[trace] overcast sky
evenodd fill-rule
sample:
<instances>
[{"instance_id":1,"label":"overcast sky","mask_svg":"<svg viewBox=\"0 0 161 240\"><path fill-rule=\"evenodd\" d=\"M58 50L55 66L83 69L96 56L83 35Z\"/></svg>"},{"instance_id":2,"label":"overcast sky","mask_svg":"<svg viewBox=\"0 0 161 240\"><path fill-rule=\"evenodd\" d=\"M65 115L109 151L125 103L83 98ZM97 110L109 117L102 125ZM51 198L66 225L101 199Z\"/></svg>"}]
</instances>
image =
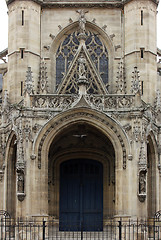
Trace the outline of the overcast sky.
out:
<instances>
[{"instance_id":1,"label":"overcast sky","mask_svg":"<svg viewBox=\"0 0 161 240\"><path fill-rule=\"evenodd\" d=\"M8 23L7 16L7 8L5 0L0 0L0 51L8 47L8 30L7 21ZM157 45L161 50L161 0L160 1L158 8L158 16L157 33L158 31L157 38Z\"/></svg>"}]
</instances>

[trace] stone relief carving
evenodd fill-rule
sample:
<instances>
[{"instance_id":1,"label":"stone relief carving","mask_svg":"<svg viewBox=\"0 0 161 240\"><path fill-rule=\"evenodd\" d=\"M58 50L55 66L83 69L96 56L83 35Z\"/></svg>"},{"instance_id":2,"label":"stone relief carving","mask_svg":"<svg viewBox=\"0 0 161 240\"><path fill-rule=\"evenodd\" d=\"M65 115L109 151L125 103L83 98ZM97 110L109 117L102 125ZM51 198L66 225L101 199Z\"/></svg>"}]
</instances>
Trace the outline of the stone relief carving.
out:
<instances>
[{"instance_id":1,"label":"stone relief carving","mask_svg":"<svg viewBox=\"0 0 161 240\"><path fill-rule=\"evenodd\" d=\"M44 94L48 93L48 84L47 77L48 79L47 74L47 67L45 62L43 60L40 65L40 70L38 84L38 94Z\"/></svg>"},{"instance_id":2,"label":"stone relief carving","mask_svg":"<svg viewBox=\"0 0 161 240\"><path fill-rule=\"evenodd\" d=\"M33 142L32 133L31 127L30 127L28 123L26 123L23 129L23 131L26 142L30 141Z\"/></svg>"},{"instance_id":3,"label":"stone relief carving","mask_svg":"<svg viewBox=\"0 0 161 240\"><path fill-rule=\"evenodd\" d=\"M126 89L127 85L126 87L125 75L124 64L122 58L120 62L118 65L117 79L116 82L116 93L119 94L126 94Z\"/></svg>"},{"instance_id":4,"label":"stone relief carving","mask_svg":"<svg viewBox=\"0 0 161 240\"><path fill-rule=\"evenodd\" d=\"M76 95L54 95L50 96L42 95L34 95L32 99L32 107L37 108L52 108L56 110L64 110L69 108L78 98L78 96Z\"/></svg>"},{"instance_id":5,"label":"stone relief carving","mask_svg":"<svg viewBox=\"0 0 161 240\"><path fill-rule=\"evenodd\" d=\"M141 141L140 142L144 141L146 142L147 140L148 132L150 125L148 125L148 121L142 118L142 116L136 116L133 122L132 133L133 136L132 136L135 141L137 142Z\"/></svg>"},{"instance_id":6,"label":"stone relief carving","mask_svg":"<svg viewBox=\"0 0 161 240\"><path fill-rule=\"evenodd\" d=\"M28 67L26 78L25 83L24 89L24 93L28 93L29 95L33 94L33 79L32 74L31 67Z\"/></svg>"},{"instance_id":7,"label":"stone relief carving","mask_svg":"<svg viewBox=\"0 0 161 240\"><path fill-rule=\"evenodd\" d=\"M136 142L139 142L137 141L141 140L141 125L140 118L139 120L137 116L134 121L133 132L133 136Z\"/></svg>"},{"instance_id":8,"label":"stone relief carving","mask_svg":"<svg viewBox=\"0 0 161 240\"><path fill-rule=\"evenodd\" d=\"M124 108L130 109L134 104L134 96L130 95L92 95L86 94L84 97L89 105L90 106L95 109L107 111L111 109L117 110L115 109L126 109ZM73 104L77 102L80 96L76 95L70 95L66 94L62 95L63 94L59 95L54 94L56 95L33 95L32 98L32 107L35 108L48 108L48 109L52 108L56 110L64 110L73 107Z\"/></svg>"},{"instance_id":9,"label":"stone relief carving","mask_svg":"<svg viewBox=\"0 0 161 240\"><path fill-rule=\"evenodd\" d=\"M138 92L141 93L141 86L139 72L137 69L137 67L134 67L134 71L132 73L132 78L131 93L133 94L137 94Z\"/></svg>"}]
</instances>

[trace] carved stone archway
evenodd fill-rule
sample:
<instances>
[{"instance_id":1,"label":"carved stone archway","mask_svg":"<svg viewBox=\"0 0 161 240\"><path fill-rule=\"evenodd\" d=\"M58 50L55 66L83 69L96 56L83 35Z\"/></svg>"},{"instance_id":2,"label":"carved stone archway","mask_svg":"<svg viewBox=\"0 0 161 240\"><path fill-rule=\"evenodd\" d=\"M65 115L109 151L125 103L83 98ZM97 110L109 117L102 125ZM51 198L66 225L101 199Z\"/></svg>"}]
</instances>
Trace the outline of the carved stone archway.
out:
<instances>
[{"instance_id":1,"label":"carved stone archway","mask_svg":"<svg viewBox=\"0 0 161 240\"><path fill-rule=\"evenodd\" d=\"M43 127L34 143L33 153L36 157L35 167L37 167L36 172L39 172L38 176L43 176L43 178L38 178L39 185L45 197L40 199L41 203L42 209L43 214L49 214L49 207L47 202L47 198L50 203L50 197L48 191L48 185L53 184L51 175L48 169L54 166L49 164L49 159L51 151L51 147L53 143L59 142L64 133L68 130L70 130L70 135L73 126L77 126L82 125L89 126L89 129L94 133L98 133L103 138L108 140L113 148L115 172L115 178L112 184L116 183L115 184L116 187L114 193L116 196L116 198L112 200L115 202L115 207L112 214L118 214L122 212L123 196L123 192L120 192L120 187L122 184L123 178L126 178L126 171L127 159L130 158L131 160L131 151L129 142L125 132L115 120L108 116L97 111L83 107L82 107L69 110L57 115L47 122L47 124ZM65 161L71 158L74 159L80 154L83 159L89 154L90 158L101 161L105 166L108 162L109 155L106 153L99 151L93 153L93 147L92 151L88 148L83 152L81 148L77 152L71 147L70 151L60 150L58 146L58 151L54 151L51 158L55 160L56 168L58 172L60 163L60 162ZM128 188L128 182L124 180L124 189ZM51 215L58 215L52 209L51 211ZM73 133L71 135L79 135ZM126 210L127 208L127 204L126 202ZM58 204L58 199L56 201Z\"/></svg>"},{"instance_id":2,"label":"carved stone archway","mask_svg":"<svg viewBox=\"0 0 161 240\"><path fill-rule=\"evenodd\" d=\"M50 146L49 154L48 177L49 189L48 193L49 205L49 215L59 219L59 213L60 191L59 193L60 185L60 166L63 161L71 160L75 161L80 158L84 163L89 159L102 164L103 168L103 215L104 219L108 217L112 217L114 215L115 195L115 154L113 146L109 139L105 136L98 130L94 127L89 125L84 122L80 122L82 123L71 124L71 126L64 129L54 138Z\"/></svg>"}]
</instances>

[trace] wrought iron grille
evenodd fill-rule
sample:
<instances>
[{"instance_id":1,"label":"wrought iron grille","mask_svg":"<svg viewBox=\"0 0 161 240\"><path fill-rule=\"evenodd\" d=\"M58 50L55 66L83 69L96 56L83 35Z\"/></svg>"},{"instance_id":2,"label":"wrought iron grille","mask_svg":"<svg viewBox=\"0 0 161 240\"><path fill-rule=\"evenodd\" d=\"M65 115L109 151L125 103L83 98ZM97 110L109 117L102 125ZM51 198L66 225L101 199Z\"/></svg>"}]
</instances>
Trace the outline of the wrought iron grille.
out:
<instances>
[{"instance_id":1,"label":"wrought iron grille","mask_svg":"<svg viewBox=\"0 0 161 240\"><path fill-rule=\"evenodd\" d=\"M118 221L112 219L107 221L103 223L103 231L70 231L70 224L66 225L67 231L60 231L59 226L59 222L55 220L51 221L44 221L46 220L40 221L23 221L19 219L16 220L7 218L0 218L0 239L3 240L46 240L74 240L72 239L81 240L94 240L96 239L103 240L148 240L146 239L161 240L161 221L156 221L155 218L150 221L131 221L133 220L125 221L120 220Z\"/></svg>"}]
</instances>

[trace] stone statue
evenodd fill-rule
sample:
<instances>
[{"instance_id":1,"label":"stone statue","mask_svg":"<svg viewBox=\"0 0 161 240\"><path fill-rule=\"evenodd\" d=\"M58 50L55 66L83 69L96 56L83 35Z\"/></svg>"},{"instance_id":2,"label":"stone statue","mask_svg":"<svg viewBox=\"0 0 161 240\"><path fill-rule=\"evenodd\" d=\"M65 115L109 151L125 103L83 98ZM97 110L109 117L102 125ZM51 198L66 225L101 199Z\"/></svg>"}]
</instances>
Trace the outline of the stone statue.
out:
<instances>
[{"instance_id":1,"label":"stone statue","mask_svg":"<svg viewBox=\"0 0 161 240\"><path fill-rule=\"evenodd\" d=\"M80 32L81 34L85 34L85 26L86 22L85 13L89 12L88 11L80 10L76 11L78 12L80 16L79 17L79 22Z\"/></svg>"},{"instance_id":2,"label":"stone statue","mask_svg":"<svg viewBox=\"0 0 161 240\"><path fill-rule=\"evenodd\" d=\"M145 194L146 192L146 172L142 171L140 172L139 181L139 194Z\"/></svg>"},{"instance_id":3,"label":"stone statue","mask_svg":"<svg viewBox=\"0 0 161 240\"><path fill-rule=\"evenodd\" d=\"M82 56L80 56L79 60L78 58L79 66L79 79L82 79L80 78L85 77L85 71L86 73L85 66L86 61L85 58Z\"/></svg>"},{"instance_id":4,"label":"stone statue","mask_svg":"<svg viewBox=\"0 0 161 240\"><path fill-rule=\"evenodd\" d=\"M22 171L18 176L18 192L20 193L24 193L24 175Z\"/></svg>"}]
</instances>

